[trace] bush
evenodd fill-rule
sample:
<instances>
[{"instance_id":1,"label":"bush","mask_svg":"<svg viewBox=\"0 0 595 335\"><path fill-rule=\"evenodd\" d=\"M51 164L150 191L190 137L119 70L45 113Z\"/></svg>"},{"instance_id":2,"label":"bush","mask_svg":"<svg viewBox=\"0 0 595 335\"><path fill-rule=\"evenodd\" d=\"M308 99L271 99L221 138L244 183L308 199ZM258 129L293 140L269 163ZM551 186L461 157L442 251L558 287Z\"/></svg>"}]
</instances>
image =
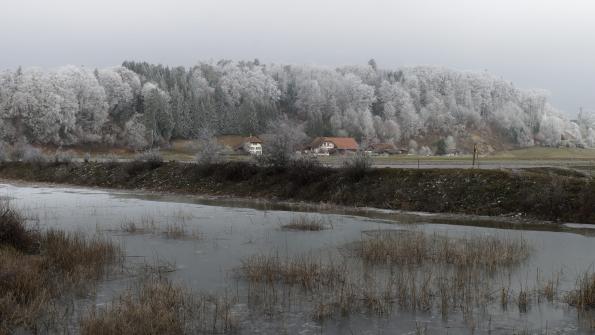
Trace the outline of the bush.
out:
<instances>
[{"instance_id":1,"label":"bush","mask_svg":"<svg viewBox=\"0 0 595 335\"><path fill-rule=\"evenodd\" d=\"M436 155L446 155L447 153L447 144L445 140L444 139L440 139L436 144L437 149L436 150Z\"/></svg>"},{"instance_id":2,"label":"bush","mask_svg":"<svg viewBox=\"0 0 595 335\"><path fill-rule=\"evenodd\" d=\"M221 160L219 156L221 150L220 146L214 138L210 138L202 141L199 149L196 155L196 160L197 164L202 165L209 165L217 163Z\"/></svg>"},{"instance_id":3,"label":"bush","mask_svg":"<svg viewBox=\"0 0 595 335\"><path fill-rule=\"evenodd\" d=\"M32 163L42 163L47 161L46 157L45 157L40 149L30 146L26 146L24 151L23 154L22 160L23 162Z\"/></svg>"},{"instance_id":4,"label":"bush","mask_svg":"<svg viewBox=\"0 0 595 335\"><path fill-rule=\"evenodd\" d=\"M373 160L369 155L362 151L357 151L353 156L348 159L344 161L343 166L347 174L354 179L359 179L363 177L371 168L373 164Z\"/></svg>"},{"instance_id":5,"label":"bush","mask_svg":"<svg viewBox=\"0 0 595 335\"><path fill-rule=\"evenodd\" d=\"M426 146L423 146L419 149L418 154L421 156L431 156L432 154L432 152L430 148Z\"/></svg>"},{"instance_id":6,"label":"bush","mask_svg":"<svg viewBox=\"0 0 595 335\"><path fill-rule=\"evenodd\" d=\"M54 155L53 157L53 161L56 163L66 163L64 164L71 163L73 159L73 158L72 154L70 152L66 152L59 150L57 150Z\"/></svg>"},{"instance_id":7,"label":"bush","mask_svg":"<svg viewBox=\"0 0 595 335\"><path fill-rule=\"evenodd\" d=\"M10 159L13 161L21 161L25 162L34 163L45 162L46 159L41 150L30 145L26 143L16 143L10 152Z\"/></svg>"},{"instance_id":8,"label":"bush","mask_svg":"<svg viewBox=\"0 0 595 335\"><path fill-rule=\"evenodd\" d=\"M8 144L4 143L5 142L0 142L0 163L5 162L9 160L9 148Z\"/></svg>"},{"instance_id":9,"label":"bush","mask_svg":"<svg viewBox=\"0 0 595 335\"><path fill-rule=\"evenodd\" d=\"M296 153L300 148L302 143L307 140L307 136L299 125L291 123L287 118L282 118L269 124L270 134L264 136L263 154L258 158L258 162L264 165L283 169L288 167L294 158Z\"/></svg>"},{"instance_id":10,"label":"bush","mask_svg":"<svg viewBox=\"0 0 595 335\"><path fill-rule=\"evenodd\" d=\"M24 218L5 201L0 202L0 246L8 246L21 251L32 251L36 241L34 234L26 229Z\"/></svg>"},{"instance_id":11,"label":"bush","mask_svg":"<svg viewBox=\"0 0 595 335\"><path fill-rule=\"evenodd\" d=\"M305 185L313 182L319 180L323 174L321 173L324 169L324 168L318 159L314 156L304 156L290 161L288 170L290 179L294 184L299 185Z\"/></svg>"},{"instance_id":12,"label":"bush","mask_svg":"<svg viewBox=\"0 0 595 335\"><path fill-rule=\"evenodd\" d=\"M135 162L145 162L149 163L153 166L160 166L163 162L164 161L162 156L159 150L155 149L156 150L147 150L136 155L134 159Z\"/></svg>"}]
</instances>

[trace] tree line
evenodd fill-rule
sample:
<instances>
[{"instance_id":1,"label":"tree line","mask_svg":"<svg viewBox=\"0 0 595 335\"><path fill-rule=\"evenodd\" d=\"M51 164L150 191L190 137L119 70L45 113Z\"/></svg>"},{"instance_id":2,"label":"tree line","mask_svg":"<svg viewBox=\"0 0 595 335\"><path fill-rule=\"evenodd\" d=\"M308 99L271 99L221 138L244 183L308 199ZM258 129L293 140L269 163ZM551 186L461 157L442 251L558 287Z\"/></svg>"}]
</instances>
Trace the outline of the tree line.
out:
<instances>
[{"instance_id":1,"label":"tree line","mask_svg":"<svg viewBox=\"0 0 595 335\"><path fill-rule=\"evenodd\" d=\"M206 129L215 134L259 134L273 132L282 124L309 136L351 136L362 142L380 141L406 145L410 141L433 137L460 139L473 133L494 134L518 146L557 145L564 139L570 139L577 144L595 146L595 118L592 113L582 112L577 120L570 121L548 102L547 92L536 90L520 90L511 83L484 72L457 71L438 67L411 67L396 69L380 69L372 59L368 64L334 68L300 65L262 64L257 59L253 61L233 61L201 62L191 67L170 67L142 62L125 61L121 66L101 69L67 66L54 69L22 68L0 72L0 140L9 143L23 142L56 146L85 145L125 146L137 149L167 145L171 139L196 139Z\"/></svg>"}]
</instances>

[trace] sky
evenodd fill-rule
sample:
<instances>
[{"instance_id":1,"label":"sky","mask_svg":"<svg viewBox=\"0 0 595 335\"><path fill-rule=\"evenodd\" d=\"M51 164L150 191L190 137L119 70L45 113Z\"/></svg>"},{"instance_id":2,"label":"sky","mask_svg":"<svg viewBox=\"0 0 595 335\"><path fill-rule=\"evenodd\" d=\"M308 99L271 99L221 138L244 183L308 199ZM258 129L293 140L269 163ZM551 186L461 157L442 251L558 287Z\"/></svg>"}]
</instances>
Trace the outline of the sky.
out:
<instances>
[{"instance_id":1,"label":"sky","mask_svg":"<svg viewBox=\"0 0 595 335\"><path fill-rule=\"evenodd\" d=\"M381 68L394 68L402 66L433 65L465 70L488 71L514 83L518 88L541 88L550 91L552 103L572 118L581 107L595 110L595 1L587 0L268 0L0 0L0 69L34 66L51 67L70 64L97 67L120 65L124 59L172 65L190 66L202 60L232 59L237 60L258 58L262 62L338 66L348 64L364 64L372 57Z\"/></svg>"}]
</instances>

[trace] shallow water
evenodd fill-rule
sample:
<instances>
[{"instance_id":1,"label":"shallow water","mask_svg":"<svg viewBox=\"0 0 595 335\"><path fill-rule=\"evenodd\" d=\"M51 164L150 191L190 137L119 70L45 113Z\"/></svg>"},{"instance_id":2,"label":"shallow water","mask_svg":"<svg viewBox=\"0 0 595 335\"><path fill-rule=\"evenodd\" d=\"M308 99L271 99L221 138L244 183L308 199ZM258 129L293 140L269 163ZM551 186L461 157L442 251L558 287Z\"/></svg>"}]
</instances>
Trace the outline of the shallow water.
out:
<instances>
[{"instance_id":1,"label":"shallow water","mask_svg":"<svg viewBox=\"0 0 595 335\"><path fill-rule=\"evenodd\" d=\"M525 265L511 272L510 287L516 289L534 281L539 276L549 278L555 273L560 273L560 292L566 292L572 288L577 277L587 269L593 269L595 258L595 238L588 236L566 232L511 230L448 224L424 223L424 215L419 215L416 223L404 223L395 216L395 220L384 220L361 216L326 213L309 213L332 224L332 229L312 232L290 231L280 228L297 213L259 204L242 203L242 207L233 207L238 204L189 196L148 194L79 188L0 184L0 197L8 197L16 207L23 209L32 224L37 224L41 227L105 234L122 244L129 264L171 264L177 270L167 275L174 280L182 282L196 291L216 293L227 292L241 292L245 286L232 271L239 267L243 258L258 254L274 254L284 257L309 253L329 258L337 253L337 248L360 239L363 233L370 230L413 229L444 234L452 237L485 234L525 238L533 246L533 253ZM364 313L360 313L319 323L312 320L309 312L294 306L274 318L256 317L242 299L235 308L241 319L242 333L255 333L276 334L280 332L307 334L312 333L341 334L347 333L394 334L413 334L424 329L427 334L452 334L481 333L504 334L526 331L530 333L591 333L579 324L576 310L561 302L551 303L543 302L534 304L524 313L514 306L504 310L495 304L482 311L471 328L461 315L453 314L445 322L439 314L422 312L413 313L396 311L386 318ZM100 285L95 303L104 304L129 284L129 279L107 281ZM128 222L150 222L153 219L155 228L143 233L127 233L121 229ZM168 238L162 231L169 225L182 225L188 235L183 238Z\"/></svg>"}]
</instances>

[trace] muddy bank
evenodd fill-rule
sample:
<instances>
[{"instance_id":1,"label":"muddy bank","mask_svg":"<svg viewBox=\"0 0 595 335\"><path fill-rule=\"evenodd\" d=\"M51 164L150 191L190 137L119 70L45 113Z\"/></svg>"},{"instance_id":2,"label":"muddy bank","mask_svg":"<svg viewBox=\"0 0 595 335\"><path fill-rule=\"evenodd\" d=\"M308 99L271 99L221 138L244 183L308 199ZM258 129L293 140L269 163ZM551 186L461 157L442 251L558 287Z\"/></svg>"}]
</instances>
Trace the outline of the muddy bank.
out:
<instances>
[{"instance_id":1,"label":"muddy bank","mask_svg":"<svg viewBox=\"0 0 595 335\"><path fill-rule=\"evenodd\" d=\"M346 169L335 169L313 166L296 166L283 169L258 167L247 163L227 163L203 167L194 164L137 162L123 163L18 163L0 163L0 178L125 189L143 189L157 191L259 198L276 200L322 202L347 206L370 207L416 211L486 215L519 215L544 220L589 223L595 223L595 181L573 174L566 175L551 171L533 171L446 169L373 169L365 172Z\"/></svg>"}]
</instances>

